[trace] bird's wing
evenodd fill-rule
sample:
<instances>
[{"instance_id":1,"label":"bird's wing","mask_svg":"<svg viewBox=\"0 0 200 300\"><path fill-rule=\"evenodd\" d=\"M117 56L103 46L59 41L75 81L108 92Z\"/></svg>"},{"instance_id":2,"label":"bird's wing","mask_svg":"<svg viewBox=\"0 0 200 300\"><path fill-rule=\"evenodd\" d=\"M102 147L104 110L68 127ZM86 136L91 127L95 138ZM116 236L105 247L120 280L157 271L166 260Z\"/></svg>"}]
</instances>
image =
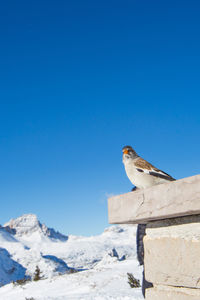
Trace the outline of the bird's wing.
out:
<instances>
[{"instance_id":1,"label":"bird's wing","mask_svg":"<svg viewBox=\"0 0 200 300\"><path fill-rule=\"evenodd\" d=\"M134 164L138 172L143 172L152 176L153 176L167 180L172 181L176 180L168 174L156 168L151 164L145 160L141 158L140 158L136 160Z\"/></svg>"}]
</instances>

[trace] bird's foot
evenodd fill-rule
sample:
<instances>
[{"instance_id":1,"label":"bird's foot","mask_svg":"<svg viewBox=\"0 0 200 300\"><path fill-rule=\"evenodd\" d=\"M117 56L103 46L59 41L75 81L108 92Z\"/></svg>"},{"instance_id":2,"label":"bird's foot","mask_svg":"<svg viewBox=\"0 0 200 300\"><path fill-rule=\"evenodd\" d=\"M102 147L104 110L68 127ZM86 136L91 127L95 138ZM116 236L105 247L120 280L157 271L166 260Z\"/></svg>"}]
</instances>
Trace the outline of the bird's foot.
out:
<instances>
[{"instance_id":1,"label":"bird's foot","mask_svg":"<svg viewBox=\"0 0 200 300\"><path fill-rule=\"evenodd\" d=\"M135 186L136 187L133 187L131 191L135 191L139 189Z\"/></svg>"}]
</instances>

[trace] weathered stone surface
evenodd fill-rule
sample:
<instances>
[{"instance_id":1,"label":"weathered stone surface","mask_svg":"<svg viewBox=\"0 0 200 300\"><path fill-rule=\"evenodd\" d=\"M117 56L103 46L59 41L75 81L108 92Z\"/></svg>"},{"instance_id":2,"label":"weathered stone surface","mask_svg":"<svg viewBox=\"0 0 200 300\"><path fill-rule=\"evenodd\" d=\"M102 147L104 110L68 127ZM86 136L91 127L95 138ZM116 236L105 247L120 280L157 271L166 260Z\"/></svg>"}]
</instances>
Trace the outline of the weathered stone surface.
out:
<instances>
[{"instance_id":1,"label":"weathered stone surface","mask_svg":"<svg viewBox=\"0 0 200 300\"><path fill-rule=\"evenodd\" d=\"M128 223L147 223L153 220L158 220L183 216L200 214L200 175L190 177L172 182L155 186L142 190L136 191L121 195L112 197L108 201L109 223L113 224Z\"/></svg>"},{"instance_id":2,"label":"weathered stone surface","mask_svg":"<svg viewBox=\"0 0 200 300\"><path fill-rule=\"evenodd\" d=\"M187 217L149 223L146 229L146 235L144 238L144 253L145 275L146 279L154 284L200 288L200 216L194 216L190 217Z\"/></svg>"},{"instance_id":3,"label":"weathered stone surface","mask_svg":"<svg viewBox=\"0 0 200 300\"><path fill-rule=\"evenodd\" d=\"M171 287L157 286L158 287L151 288L146 290L146 300L199 300L200 298L200 290L198 289L178 288Z\"/></svg>"}]
</instances>

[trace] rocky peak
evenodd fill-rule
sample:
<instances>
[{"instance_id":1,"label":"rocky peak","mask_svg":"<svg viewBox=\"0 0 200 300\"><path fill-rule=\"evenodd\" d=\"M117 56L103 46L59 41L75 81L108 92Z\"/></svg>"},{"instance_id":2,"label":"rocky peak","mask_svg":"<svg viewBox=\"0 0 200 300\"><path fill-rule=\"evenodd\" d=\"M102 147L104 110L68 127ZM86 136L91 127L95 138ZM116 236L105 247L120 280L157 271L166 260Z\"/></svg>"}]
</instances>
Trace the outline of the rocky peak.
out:
<instances>
[{"instance_id":1,"label":"rocky peak","mask_svg":"<svg viewBox=\"0 0 200 300\"><path fill-rule=\"evenodd\" d=\"M14 234L19 237L29 236L33 234L34 233L39 233L42 237L42 235L52 239L57 240L65 241L69 238L68 237L58 232L57 232L52 228L48 228L45 224L41 224L35 214L26 214L15 219L11 219L9 222L4 225L4 227L7 231L11 231Z\"/></svg>"}]
</instances>

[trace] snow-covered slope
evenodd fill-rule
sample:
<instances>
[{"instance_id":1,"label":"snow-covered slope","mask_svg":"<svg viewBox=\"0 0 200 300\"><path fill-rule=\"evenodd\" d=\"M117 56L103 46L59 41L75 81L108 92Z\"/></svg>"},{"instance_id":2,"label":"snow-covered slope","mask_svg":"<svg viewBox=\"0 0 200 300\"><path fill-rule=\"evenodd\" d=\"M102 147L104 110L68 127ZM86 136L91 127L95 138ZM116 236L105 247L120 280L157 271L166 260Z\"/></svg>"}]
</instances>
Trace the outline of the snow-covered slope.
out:
<instances>
[{"instance_id":1,"label":"snow-covered slope","mask_svg":"<svg viewBox=\"0 0 200 300\"><path fill-rule=\"evenodd\" d=\"M88 237L81 237L69 236L68 241L61 246L57 243L51 244L51 248L47 243L42 243L40 246L42 253L46 254L50 252L51 254L59 257L66 261L69 266L80 269L92 268L108 253L114 248L115 248L120 258L124 255L127 258L135 258L136 256L135 240L136 228L135 226L127 225L122 226L112 226L106 229L101 235Z\"/></svg>"},{"instance_id":2,"label":"snow-covered slope","mask_svg":"<svg viewBox=\"0 0 200 300\"><path fill-rule=\"evenodd\" d=\"M11 233L6 230L4 229L6 228L1 227L0 230L0 246L1 244L1 243L10 242L17 242L17 241Z\"/></svg>"},{"instance_id":3,"label":"snow-covered slope","mask_svg":"<svg viewBox=\"0 0 200 300\"><path fill-rule=\"evenodd\" d=\"M0 248L0 286L1 286L15 280L25 278L26 269L21 265L12 259L9 253L6 249L2 248Z\"/></svg>"},{"instance_id":4,"label":"snow-covered slope","mask_svg":"<svg viewBox=\"0 0 200 300\"><path fill-rule=\"evenodd\" d=\"M21 289L11 284L0 288L0 299L23 299L33 297L36 299L120 299L142 299L140 289L131 289L127 282L127 272L133 273L137 278L141 278L141 272L136 259L136 250L135 241L136 227L133 225L111 226L103 231L102 235L87 237L79 237L70 235L67 237L46 227L40 223L35 215L29 214L6 223L5 226L0 228L0 284L2 285L17 279L20 279L26 276L33 276L36 266L39 266L44 280L37 283L31 282L27 284ZM80 272L71 275L72 269ZM122 294L127 296L128 298L122 297ZM95 298L98 294L100 298Z\"/></svg>"},{"instance_id":5,"label":"snow-covered slope","mask_svg":"<svg viewBox=\"0 0 200 300\"><path fill-rule=\"evenodd\" d=\"M118 262L114 262L105 266L100 269L91 269L73 274L58 276L51 279L41 280L42 281L28 283L23 287L15 287L11 284L5 286L0 289L0 300L23 300L32 298L35 300L143 300L140 288L131 288L127 282L127 272L134 273L134 277L141 279L141 270L138 266L137 262L133 259Z\"/></svg>"}]
</instances>

